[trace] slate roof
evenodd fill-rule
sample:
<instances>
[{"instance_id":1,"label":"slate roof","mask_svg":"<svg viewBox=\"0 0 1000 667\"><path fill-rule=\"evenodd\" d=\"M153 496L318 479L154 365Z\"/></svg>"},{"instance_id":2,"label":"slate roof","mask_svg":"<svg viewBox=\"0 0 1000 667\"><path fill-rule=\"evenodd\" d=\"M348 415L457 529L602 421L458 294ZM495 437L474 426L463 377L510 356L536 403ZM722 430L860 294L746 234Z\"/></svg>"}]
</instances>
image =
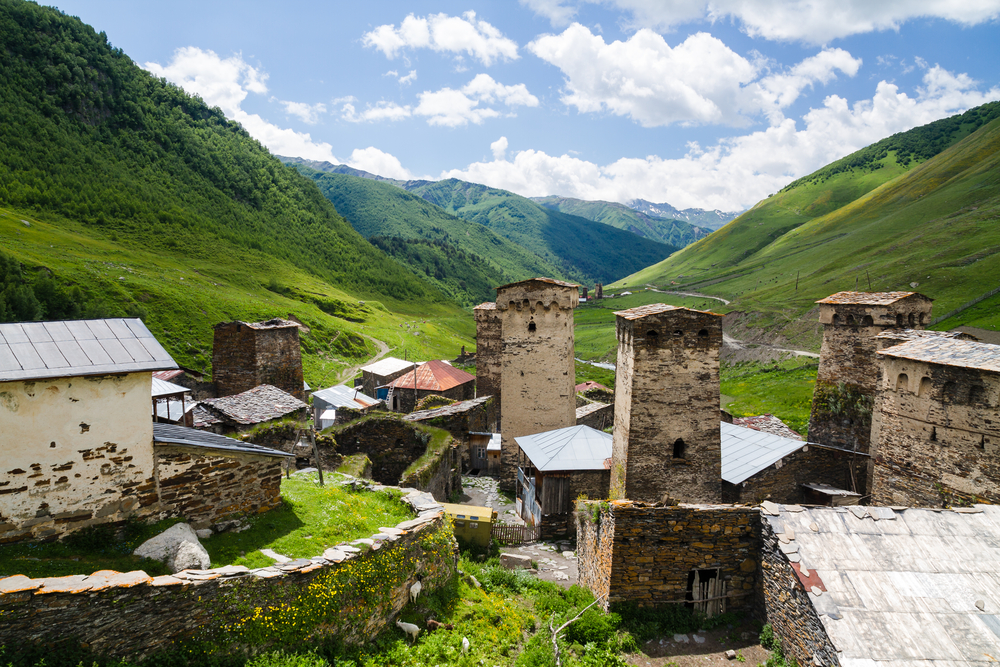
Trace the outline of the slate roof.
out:
<instances>
[{"instance_id":1,"label":"slate roof","mask_svg":"<svg viewBox=\"0 0 1000 667\"><path fill-rule=\"evenodd\" d=\"M787 426L783 421L771 414L764 414L755 416L739 417L733 419L734 425L757 430L795 440L803 440L802 436Z\"/></svg>"},{"instance_id":2,"label":"slate roof","mask_svg":"<svg viewBox=\"0 0 1000 667\"><path fill-rule=\"evenodd\" d=\"M721 422L721 475L723 480L733 484L740 483L777 462L784 457L800 449L808 443L732 424Z\"/></svg>"},{"instance_id":3,"label":"slate roof","mask_svg":"<svg viewBox=\"0 0 1000 667\"><path fill-rule=\"evenodd\" d=\"M364 408L379 403L378 399L373 398L354 388L343 385L338 385L329 388L317 391L312 394L314 401L318 399L323 402L336 408L342 407L347 408Z\"/></svg>"},{"instance_id":4,"label":"slate roof","mask_svg":"<svg viewBox=\"0 0 1000 667\"><path fill-rule=\"evenodd\" d=\"M492 397L490 396L484 396L473 399L458 402L445 406L428 410L417 411L404 416L403 419L410 421L421 421L438 417L449 416L466 412L484 404Z\"/></svg>"},{"instance_id":5,"label":"slate roof","mask_svg":"<svg viewBox=\"0 0 1000 667\"><path fill-rule=\"evenodd\" d=\"M515 441L537 470L544 472L583 470L608 470L612 453L612 436L584 425L578 425L527 436L515 437Z\"/></svg>"},{"instance_id":6,"label":"slate roof","mask_svg":"<svg viewBox=\"0 0 1000 667\"><path fill-rule=\"evenodd\" d=\"M575 415L577 420L587 415L607 407L609 404L595 402L576 408Z\"/></svg>"},{"instance_id":7,"label":"slate roof","mask_svg":"<svg viewBox=\"0 0 1000 667\"><path fill-rule=\"evenodd\" d=\"M249 425L271 421L308 407L305 403L280 389L271 385L265 384L235 395L201 401L201 406L214 415L218 419L243 425Z\"/></svg>"},{"instance_id":8,"label":"slate roof","mask_svg":"<svg viewBox=\"0 0 1000 667\"><path fill-rule=\"evenodd\" d=\"M546 284L567 287L577 288L581 287L577 284L544 277L538 277L534 278L518 281L497 287L496 289L499 290L521 285L532 283L542 283Z\"/></svg>"},{"instance_id":9,"label":"slate roof","mask_svg":"<svg viewBox=\"0 0 1000 667\"><path fill-rule=\"evenodd\" d=\"M217 328L234 324L239 324L255 330L277 329L284 328L301 328L300 324L296 322L279 318L273 318L273 319L265 321L251 323L242 321L224 322L216 324L213 328Z\"/></svg>"},{"instance_id":10,"label":"slate roof","mask_svg":"<svg viewBox=\"0 0 1000 667\"><path fill-rule=\"evenodd\" d=\"M384 376L394 373L401 370L412 368L416 363L403 360L393 357L386 357L377 362L361 368L361 372L367 372L375 375Z\"/></svg>"},{"instance_id":11,"label":"slate roof","mask_svg":"<svg viewBox=\"0 0 1000 667\"><path fill-rule=\"evenodd\" d=\"M158 398L191 392L191 390L185 387L153 377L151 388L151 398Z\"/></svg>"},{"instance_id":12,"label":"slate roof","mask_svg":"<svg viewBox=\"0 0 1000 667\"><path fill-rule=\"evenodd\" d=\"M897 341L900 343L913 340L920 340L933 338L959 340L969 340L974 341L978 340L972 335L959 331L940 331L909 329L888 329L876 335L876 338Z\"/></svg>"},{"instance_id":13,"label":"slate roof","mask_svg":"<svg viewBox=\"0 0 1000 667\"><path fill-rule=\"evenodd\" d=\"M108 319L40 322L6 323L0 324L0 381L6 381L164 370L179 367L139 319Z\"/></svg>"},{"instance_id":14,"label":"slate roof","mask_svg":"<svg viewBox=\"0 0 1000 667\"><path fill-rule=\"evenodd\" d=\"M930 298L915 292L870 292L842 291L815 302L826 304L863 305L890 305L911 296L918 296L932 302Z\"/></svg>"},{"instance_id":15,"label":"slate roof","mask_svg":"<svg viewBox=\"0 0 1000 667\"><path fill-rule=\"evenodd\" d=\"M995 663L1000 654L1000 507L981 505L956 510L879 508L862 506L805 508L764 503L764 518L789 541L780 545L803 583L825 629L837 651L842 667L877 667L881 665L968 667Z\"/></svg>"},{"instance_id":16,"label":"slate roof","mask_svg":"<svg viewBox=\"0 0 1000 667\"><path fill-rule=\"evenodd\" d=\"M213 433L171 424L153 423L153 435L154 443L189 446L220 451L248 453L274 457L291 457L292 455L281 451L245 442Z\"/></svg>"},{"instance_id":17,"label":"slate roof","mask_svg":"<svg viewBox=\"0 0 1000 667\"><path fill-rule=\"evenodd\" d=\"M1000 346L964 340L957 340L946 338L924 338L906 342L877 352L877 354L935 364L996 372L1000 372Z\"/></svg>"},{"instance_id":18,"label":"slate roof","mask_svg":"<svg viewBox=\"0 0 1000 667\"><path fill-rule=\"evenodd\" d=\"M389 386L399 389L414 389L414 374L416 378L416 386L417 390L434 391L444 391L475 380L474 376L439 360L432 360L421 365L417 368L416 373L407 373L394 380Z\"/></svg>"},{"instance_id":19,"label":"slate roof","mask_svg":"<svg viewBox=\"0 0 1000 667\"><path fill-rule=\"evenodd\" d=\"M496 302L485 302L473 308L476 310L497 310Z\"/></svg>"}]
</instances>

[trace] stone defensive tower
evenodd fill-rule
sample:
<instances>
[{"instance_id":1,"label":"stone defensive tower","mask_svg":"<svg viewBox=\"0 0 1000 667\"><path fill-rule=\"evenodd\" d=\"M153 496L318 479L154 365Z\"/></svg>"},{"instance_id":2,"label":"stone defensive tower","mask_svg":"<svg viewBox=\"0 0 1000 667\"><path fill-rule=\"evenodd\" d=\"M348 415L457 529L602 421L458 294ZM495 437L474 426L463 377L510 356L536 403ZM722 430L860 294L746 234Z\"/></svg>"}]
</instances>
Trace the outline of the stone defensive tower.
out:
<instances>
[{"instance_id":1,"label":"stone defensive tower","mask_svg":"<svg viewBox=\"0 0 1000 667\"><path fill-rule=\"evenodd\" d=\"M217 324L214 328L213 363L213 379L218 397L229 396L247 391L262 384L271 384L301 400L305 399L304 385L298 323L282 319L273 319L265 322L251 323L236 321Z\"/></svg>"},{"instance_id":2,"label":"stone defensive tower","mask_svg":"<svg viewBox=\"0 0 1000 667\"><path fill-rule=\"evenodd\" d=\"M578 285L546 278L535 278L497 287L497 307L502 331L501 398L502 431L500 488L513 491L516 480L518 447L513 438L575 425L574 309L579 303Z\"/></svg>"},{"instance_id":3,"label":"stone defensive tower","mask_svg":"<svg viewBox=\"0 0 1000 667\"><path fill-rule=\"evenodd\" d=\"M840 292L817 302L821 308L819 320L825 327L808 431L810 440L825 445L868 453L870 438L873 406L879 373L876 336L886 330L896 328L923 329L930 321L932 300L916 292L886 292L882 293Z\"/></svg>"},{"instance_id":4,"label":"stone defensive tower","mask_svg":"<svg viewBox=\"0 0 1000 667\"><path fill-rule=\"evenodd\" d=\"M722 342L722 316L711 312L686 309L663 304L652 304L616 313L618 346L611 481L611 498L658 503L666 496L675 501L698 503L721 503L721 459L719 359Z\"/></svg>"},{"instance_id":5,"label":"stone defensive tower","mask_svg":"<svg viewBox=\"0 0 1000 667\"><path fill-rule=\"evenodd\" d=\"M501 361L502 345L500 312L497 308L496 303L486 302L474 308L474 312L476 323L476 397L493 396L495 405L499 406L501 402Z\"/></svg>"}]
</instances>

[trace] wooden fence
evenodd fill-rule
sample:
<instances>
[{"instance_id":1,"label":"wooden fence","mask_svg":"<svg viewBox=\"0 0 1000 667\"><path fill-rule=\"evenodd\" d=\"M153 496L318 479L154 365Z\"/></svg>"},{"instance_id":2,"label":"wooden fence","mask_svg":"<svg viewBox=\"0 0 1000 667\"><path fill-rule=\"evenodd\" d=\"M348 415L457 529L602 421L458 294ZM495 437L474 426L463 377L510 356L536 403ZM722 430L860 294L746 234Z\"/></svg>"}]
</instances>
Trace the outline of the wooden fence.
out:
<instances>
[{"instance_id":1,"label":"wooden fence","mask_svg":"<svg viewBox=\"0 0 1000 667\"><path fill-rule=\"evenodd\" d=\"M499 542L499 544L506 546L522 544L537 541L540 535L540 526L530 526L512 525L496 523L492 528L491 537Z\"/></svg>"}]
</instances>

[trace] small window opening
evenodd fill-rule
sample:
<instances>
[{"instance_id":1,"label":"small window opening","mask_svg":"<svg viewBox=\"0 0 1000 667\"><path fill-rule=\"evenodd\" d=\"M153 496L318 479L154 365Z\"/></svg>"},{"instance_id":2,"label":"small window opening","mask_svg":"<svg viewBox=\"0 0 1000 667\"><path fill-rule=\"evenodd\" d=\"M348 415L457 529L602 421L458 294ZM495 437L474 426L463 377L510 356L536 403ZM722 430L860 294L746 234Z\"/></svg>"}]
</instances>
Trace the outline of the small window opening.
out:
<instances>
[{"instance_id":1,"label":"small window opening","mask_svg":"<svg viewBox=\"0 0 1000 667\"><path fill-rule=\"evenodd\" d=\"M935 442L937 441L936 427L932 427L932 428L930 436L930 441Z\"/></svg>"},{"instance_id":2,"label":"small window opening","mask_svg":"<svg viewBox=\"0 0 1000 667\"><path fill-rule=\"evenodd\" d=\"M872 316L868 315L866 315L862 320L862 325L865 326L873 326L874 322Z\"/></svg>"},{"instance_id":3,"label":"small window opening","mask_svg":"<svg viewBox=\"0 0 1000 667\"><path fill-rule=\"evenodd\" d=\"M896 325L899 329L903 327L903 315L901 314L897 314L896 317Z\"/></svg>"},{"instance_id":4,"label":"small window opening","mask_svg":"<svg viewBox=\"0 0 1000 667\"><path fill-rule=\"evenodd\" d=\"M932 387L932 383L929 377L923 377L920 382L918 392L918 396L926 396L930 394Z\"/></svg>"},{"instance_id":5,"label":"small window opening","mask_svg":"<svg viewBox=\"0 0 1000 667\"><path fill-rule=\"evenodd\" d=\"M707 329L703 329L699 330L698 335L700 337L707 337L708 333Z\"/></svg>"},{"instance_id":6,"label":"small window opening","mask_svg":"<svg viewBox=\"0 0 1000 667\"><path fill-rule=\"evenodd\" d=\"M654 330L649 330L651 331L646 332L646 339L651 345L655 345L658 341L658 332Z\"/></svg>"},{"instance_id":7,"label":"small window opening","mask_svg":"<svg viewBox=\"0 0 1000 667\"><path fill-rule=\"evenodd\" d=\"M839 314L834 314L832 317L832 324L836 325L839 324L840 318Z\"/></svg>"},{"instance_id":8,"label":"small window opening","mask_svg":"<svg viewBox=\"0 0 1000 667\"><path fill-rule=\"evenodd\" d=\"M532 333L536 331L536 324L534 321L530 321L528 327L528 331Z\"/></svg>"},{"instance_id":9,"label":"small window opening","mask_svg":"<svg viewBox=\"0 0 1000 667\"><path fill-rule=\"evenodd\" d=\"M399 407L399 400L398 396L394 396L393 399L392 406L392 410L394 411L398 411Z\"/></svg>"},{"instance_id":10,"label":"small window opening","mask_svg":"<svg viewBox=\"0 0 1000 667\"><path fill-rule=\"evenodd\" d=\"M970 388L969 400L970 404L975 404L984 403L986 394L984 385L972 385Z\"/></svg>"},{"instance_id":11,"label":"small window opening","mask_svg":"<svg viewBox=\"0 0 1000 667\"><path fill-rule=\"evenodd\" d=\"M919 315L918 321L920 325L924 324L925 313L921 312Z\"/></svg>"},{"instance_id":12,"label":"small window opening","mask_svg":"<svg viewBox=\"0 0 1000 667\"><path fill-rule=\"evenodd\" d=\"M681 330L675 330L673 334L676 337L682 337L684 334L685 333Z\"/></svg>"},{"instance_id":13,"label":"small window opening","mask_svg":"<svg viewBox=\"0 0 1000 667\"><path fill-rule=\"evenodd\" d=\"M911 312L908 316L908 325L912 328L915 324L915 315Z\"/></svg>"},{"instance_id":14,"label":"small window opening","mask_svg":"<svg viewBox=\"0 0 1000 667\"><path fill-rule=\"evenodd\" d=\"M976 445L977 448L981 450L985 450L985 436L981 434L980 438L980 442Z\"/></svg>"},{"instance_id":15,"label":"small window opening","mask_svg":"<svg viewBox=\"0 0 1000 667\"><path fill-rule=\"evenodd\" d=\"M900 373L897 379L896 386L896 391L908 391L908 376L904 373Z\"/></svg>"},{"instance_id":16,"label":"small window opening","mask_svg":"<svg viewBox=\"0 0 1000 667\"><path fill-rule=\"evenodd\" d=\"M685 456L685 451L686 447L683 439L677 439L673 444L673 451L672 458L677 459L683 459Z\"/></svg>"}]
</instances>

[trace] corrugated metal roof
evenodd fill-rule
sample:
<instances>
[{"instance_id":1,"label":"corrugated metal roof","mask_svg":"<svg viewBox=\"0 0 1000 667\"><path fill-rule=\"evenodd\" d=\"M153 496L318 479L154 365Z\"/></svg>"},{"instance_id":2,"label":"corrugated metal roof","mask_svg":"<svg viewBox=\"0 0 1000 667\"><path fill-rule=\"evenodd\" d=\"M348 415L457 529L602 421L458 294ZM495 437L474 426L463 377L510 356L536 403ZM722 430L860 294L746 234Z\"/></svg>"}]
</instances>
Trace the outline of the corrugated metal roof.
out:
<instances>
[{"instance_id":1,"label":"corrugated metal roof","mask_svg":"<svg viewBox=\"0 0 1000 667\"><path fill-rule=\"evenodd\" d=\"M314 401L318 399L326 403L335 407L354 408L365 408L379 402L378 400L370 397L355 388L344 385L339 385L317 391L312 394Z\"/></svg>"},{"instance_id":2,"label":"corrugated metal roof","mask_svg":"<svg viewBox=\"0 0 1000 667\"><path fill-rule=\"evenodd\" d=\"M191 390L185 387L162 380L156 377L152 377L151 397L154 398L177 395L190 392Z\"/></svg>"},{"instance_id":3,"label":"corrugated metal roof","mask_svg":"<svg viewBox=\"0 0 1000 667\"><path fill-rule=\"evenodd\" d=\"M764 513L776 533L785 535L800 580L806 579L817 588L807 594L835 648L841 665L852 667L882 665L943 665L969 667L997 663L1000 647L1000 507L983 505L956 510L908 509L897 511L882 507L835 508L770 505Z\"/></svg>"},{"instance_id":4,"label":"corrugated metal roof","mask_svg":"<svg viewBox=\"0 0 1000 667\"><path fill-rule=\"evenodd\" d=\"M0 324L0 381L21 380L163 370L178 368L176 363L140 320L116 318L112 319L11 323Z\"/></svg>"},{"instance_id":5,"label":"corrugated metal roof","mask_svg":"<svg viewBox=\"0 0 1000 667\"><path fill-rule=\"evenodd\" d=\"M540 283L559 286L575 288L580 288L578 284L542 277L538 277L515 282L497 287L496 289L499 290L521 285L532 283Z\"/></svg>"},{"instance_id":6,"label":"corrugated metal roof","mask_svg":"<svg viewBox=\"0 0 1000 667\"><path fill-rule=\"evenodd\" d=\"M733 484L738 484L790 454L809 444L800 440L796 440L752 429L721 422L721 473L722 479Z\"/></svg>"},{"instance_id":7,"label":"corrugated metal roof","mask_svg":"<svg viewBox=\"0 0 1000 667\"><path fill-rule=\"evenodd\" d=\"M361 368L361 372L367 372L375 375L386 376L401 370L409 369L417 364L393 357L386 357L377 362Z\"/></svg>"},{"instance_id":8,"label":"corrugated metal roof","mask_svg":"<svg viewBox=\"0 0 1000 667\"><path fill-rule=\"evenodd\" d=\"M964 340L957 340L945 338L923 338L906 342L877 352L881 355L955 367L970 368L995 372L1000 372L1000 346Z\"/></svg>"},{"instance_id":9,"label":"corrugated metal roof","mask_svg":"<svg viewBox=\"0 0 1000 667\"><path fill-rule=\"evenodd\" d=\"M415 380L417 390L434 391L444 391L468 382L476 380L474 376L441 360L431 360L417 367L416 373L407 373L394 380L389 386L399 389L413 389Z\"/></svg>"},{"instance_id":10,"label":"corrugated metal roof","mask_svg":"<svg viewBox=\"0 0 1000 667\"><path fill-rule=\"evenodd\" d=\"M842 291L815 302L818 303L833 304L856 305L890 305L905 298L916 295L928 300L933 300L921 294L914 292L870 292Z\"/></svg>"},{"instance_id":11,"label":"corrugated metal roof","mask_svg":"<svg viewBox=\"0 0 1000 667\"><path fill-rule=\"evenodd\" d=\"M281 451L245 442L213 433L171 424L153 423L153 435L154 443L181 445L221 451L249 453L273 457L291 457L292 455Z\"/></svg>"},{"instance_id":12,"label":"corrugated metal roof","mask_svg":"<svg viewBox=\"0 0 1000 667\"><path fill-rule=\"evenodd\" d=\"M543 472L583 470L606 470L605 461L612 456L612 436L584 425L578 425L527 436L515 437L515 441L536 468Z\"/></svg>"},{"instance_id":13,"label":"corrugated metal roof","mask_svg":"<svg viewBox=\"0 0 1000 667\"><path fill-rule=\"evenodd\" d=\"M256 424L276 419L301 409L309 407L305 403L280 389L271 385L264 384L242 393L230 396L200 401L201 405L208 411L223 419L244 425Z\"/></svg>"},{"instance_id":14,"label":"corrugated metal roof","mask_svg":"<svg viewBox=\"0 0 1000 667\"><path fill-rule=\"evenodd\" d=\"M404 416L403 419L410 421L420 421L433 418L458 414L466 412L484 404L492 397L490 395L473 399L458 402L445 406L428 410L417 411Z\"/></svg>"}]
</instances>

